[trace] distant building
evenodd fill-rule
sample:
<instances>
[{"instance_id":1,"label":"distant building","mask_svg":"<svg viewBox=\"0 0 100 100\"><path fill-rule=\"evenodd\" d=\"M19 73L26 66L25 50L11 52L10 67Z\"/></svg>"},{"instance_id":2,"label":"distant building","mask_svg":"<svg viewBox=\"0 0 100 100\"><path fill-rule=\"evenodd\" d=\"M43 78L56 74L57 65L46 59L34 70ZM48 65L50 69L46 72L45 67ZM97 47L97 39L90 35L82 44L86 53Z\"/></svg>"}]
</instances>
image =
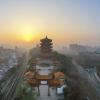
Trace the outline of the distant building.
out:
<instances>
[{"instance_id":1,"label":"distant building","mask_svg":"<svg viewBox=\"0 0 100 100\"><path fill-rule=\"evenodd\" d=\"M0 80L8 70L13 67L17 65L18 63L19 56L17 55L19 55L15 50L15 49L8 48L2 47L0 47L0 78L1 76ZM20 55L21 56L22 56L21 52Z\"/></svg>"},{"instance_id":2,"label":"distant building","mask_svg":"<svg viewBox=\"0 0 100 100\"><path fill-rule=\"evenodd\" d=\"M100 48L98 48L95 52L95 53L100 55Z\"/></svg>"},{"instance_id":3,"label":"distant building","mask_svg":"<svg viewBox=\"0 0 100 100\"><path fill-rule=\"evenodd\" d=\"M70 53L76 55L77 55L82 52L93 52L95 49L92 47L84 45L72 44L69 46Z\"/></svg>"}]
</instances>

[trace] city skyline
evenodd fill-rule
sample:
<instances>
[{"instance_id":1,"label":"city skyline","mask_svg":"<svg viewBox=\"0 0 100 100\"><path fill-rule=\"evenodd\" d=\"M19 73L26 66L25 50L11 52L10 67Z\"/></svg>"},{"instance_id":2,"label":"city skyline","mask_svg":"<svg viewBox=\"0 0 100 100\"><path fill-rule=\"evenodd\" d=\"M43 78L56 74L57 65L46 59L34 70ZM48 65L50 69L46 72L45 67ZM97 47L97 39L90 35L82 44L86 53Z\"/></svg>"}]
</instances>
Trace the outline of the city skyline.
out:
<instances>
[{"instance_id":1,"label":"city skyline","mask_svg":"<svg viewBox=\"0 0 100 100\"><path fill-rule=\"evenodd\" d=\"M78 43L80 44L91 45L95 46L100 44L100 28L99 30L100 24L100 5L99 7L100 1L98 0L0 0L0 44L9 44L18 45L22 44L31 45L38 43L39 40L47 35L55 41L53 42L59 45L64 44Z\"/></svg>"}]
</instances>

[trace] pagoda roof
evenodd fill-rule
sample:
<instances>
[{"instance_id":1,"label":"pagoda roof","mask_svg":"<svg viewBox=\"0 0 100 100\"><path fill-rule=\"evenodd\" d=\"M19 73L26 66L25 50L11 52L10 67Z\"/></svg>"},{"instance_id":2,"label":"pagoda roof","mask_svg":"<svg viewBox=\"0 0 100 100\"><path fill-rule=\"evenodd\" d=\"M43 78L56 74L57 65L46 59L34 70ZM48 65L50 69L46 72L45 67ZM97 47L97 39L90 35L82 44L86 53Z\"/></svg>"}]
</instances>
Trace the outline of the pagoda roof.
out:
<instances>
[{"instance_id":1,"label":"pagoda roof","mask_svg":"<svg viewBox=\"0 0 100 100\"><path fill-rule=\"evenodd\" d=\"M40 40L42 42L52 42L52 39L50 39L46 36L45 38Z\"/></svg>"}]
</instances>

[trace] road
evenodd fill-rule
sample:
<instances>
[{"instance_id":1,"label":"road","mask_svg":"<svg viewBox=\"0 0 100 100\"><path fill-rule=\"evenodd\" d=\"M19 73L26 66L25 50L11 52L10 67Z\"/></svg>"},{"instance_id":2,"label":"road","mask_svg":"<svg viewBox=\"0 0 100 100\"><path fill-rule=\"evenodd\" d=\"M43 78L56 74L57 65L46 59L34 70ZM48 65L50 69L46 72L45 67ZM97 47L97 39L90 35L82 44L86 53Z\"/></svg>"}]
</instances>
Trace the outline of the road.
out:
<instances>
[{"instance_id":1,"label":"road","mask_svg":"<svg viewBox=\"0 0 100 100\"><path fill-rule=\"evenodd\" d=\"M100 97L100 82L99 79L98 79L99 77L97 76L97 74L95 70L91 70L89 72L84 69L82 66L79 65L74 59L72 62L75 66L79 74L82 78L86 79L88 82L95 89L98 96ZM97 78L98 77L98 78Z\"/></svg>"},{"instance_id":2,"label":"road","mask_svg":"<svg viewBox=\"0 0 100 100\"><path fill-rule=\"evenodd\" d=\"M57 97L55 89L50 88L50 96L48 96L48 86L46 85L41 85L40 88L40 96L36 99L39 100L58 100Z\"/></svg>"},{"instance_id":3,"label":"road","mask_svg":"<svg viewBox=\"0 0 100 100\"><path fill-rule=\"evenodd\" d=\"M50 96L48 96L48 86L46 85L40 85L40 96L36 99L39 100L59 100L56 98L58 98L56 94L56 90L51 88L50 89ZM36 68L40 70L38 71L40 75L48 75L53 69L53 66L45 67L37 66ZM51 68L52 70L50 70Z\"/></svg>"},{"instance_id":4,"label":"road","mask_svg":"<svg viewBox=\"0 0 100 100\"><path fill-rule=\"evenodd\" d=\"M75 66L77 70L81 76L82 77L89 80L89 81L93 81L95 83L96 82L100 82L99 76L97 74L96 70L92 68L93 69L87 69L90 71L87 71L80 65L75 61L73 60L72 62Z\"/></svg>"},{"instance_id":5,"label":"road","mask_svg":"<svg viewBox=\"0 0 100 100\"><path fill-rule=\"evenodd\" d=\"M100 79L98 75L97 74L96 69L92 68L90 69L89 69L88 73L90 78L93 82L95 85L96 91L97 89L100 94Z\"/></svg>"}]
</instances>

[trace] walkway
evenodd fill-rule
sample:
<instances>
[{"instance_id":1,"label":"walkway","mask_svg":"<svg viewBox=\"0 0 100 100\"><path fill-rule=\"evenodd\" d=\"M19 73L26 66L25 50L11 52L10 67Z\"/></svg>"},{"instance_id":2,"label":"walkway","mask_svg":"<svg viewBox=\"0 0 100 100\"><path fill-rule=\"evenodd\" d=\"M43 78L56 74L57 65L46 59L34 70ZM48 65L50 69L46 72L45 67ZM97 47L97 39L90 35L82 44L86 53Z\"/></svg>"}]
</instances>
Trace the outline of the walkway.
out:
<instances>
[{"instance_id":1,"label":"walkway","mask_svg":"<svg viewBox=\"0 0 100 100\"><path fill-rule=\"evenodd\" d=\"M57 97L55 89L51 89L50 87L50 96L48 96L48 86L46 85L41 85L40 88L40 95L37 100L58 100Z\"/></svg>"}]
</instances>

